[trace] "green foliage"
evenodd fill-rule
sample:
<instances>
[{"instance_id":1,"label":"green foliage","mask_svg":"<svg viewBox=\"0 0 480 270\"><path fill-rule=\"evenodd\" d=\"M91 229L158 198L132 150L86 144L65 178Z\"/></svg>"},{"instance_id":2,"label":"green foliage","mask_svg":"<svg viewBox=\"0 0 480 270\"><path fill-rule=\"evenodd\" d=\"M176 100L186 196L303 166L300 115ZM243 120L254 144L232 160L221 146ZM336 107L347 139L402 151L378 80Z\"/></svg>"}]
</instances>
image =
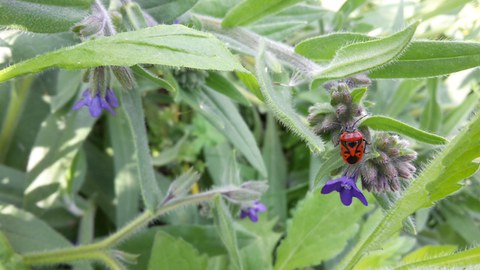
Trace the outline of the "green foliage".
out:
<instances>
[{"instance_id":1,"label":"green foliage","mask_svg":"<svg viewBox=\"0 0 480 270\"><path fill-rule=\"evenodd\" d=\"M275 269L293 269L318 264L324 261L332 258L338 253L345 248L347 241L357 233L359 228L357 222L368 209L363 206L360 202L354 202L353 206L347 208L340 204L333 194L328 196L322 195L318 192L313 193L309 193L303 201L299 203L293 215L293 218L287 229L287 236L282 242L278 251L278 257L275 265Z\"/></svg>"},{"instance_id":2,"label":"green foliage","mask_svg":"<svg viewBox=\"0 0 480 270\"><path fill-rule=\"evenodd\" d=\"M405 135L414 139L424 142L432 144L444 144L449 141L442 137L413 127L389 117L383 116L371 116L361 122L360 126L365 126L371 128L375 130L390 131Z\"/></svg>"},{"instance_id":3,"label":"green foliage","mask_svg":"<svg viewBox=\"0 0 480 270\"><path fill-rule=\"evenodd\" d=\"M164 232L160 231L155 236L153 246L151 251L153 255L151 258L147 269L151 270L172 269L172 268L179 269L207 269L208 256L200 255L198 251L193 246L181 239L177 238L177 239Z\"/></svg>"},{"instance_id":4,"label":"green foliage","mask_svg":"<svg viewBox=\"0 0 480 270\"><path fill-rule=\"evenodd\" d=\"M178 25L162 25L126 33L121 33L114 36L90 40L75 46L61 49L50 53L44 54L23 62L18 63L0 71L0 82L21 75L41 71L51 67L57 67L69 69L79 69L91 67L108 65L117 66L130 66L141 63L146 64L156 64L181 67L230 71L236 70L241 71L246 71L222 44L211 35Z\"/></svg>"},{"instance_id":5,"label":"green foliage","mask_svg":"<svg viewBox=\"0 0 480 270\"><path fill-rule=\"evenodd\" d=\"M38 2L39 1L17 0L2 0L0 3L0 25L11 27L33 32L46 33L64 32L69 30L72 25L85 17L89 13L91 4L93 0L49 0Z\"/></svg>"},{"instance_id":6,"label":"green foliage","mask_svg":"<svg viewBox=\"0 0 480 270\"><path fill-rule=\"evenodd\" d=\"M278 0L269 0L260 2L253 0L244 0L234 7L226 14L222 24L223 27L230 27L246 25L259 19L266 16L279 11L289 6L301 2L298 0L290 0L286 1Z\"/></svg>"},{"instance_id":7,"label":"green foliage","mask_svg":"<svg viewBox=\"0 0 480 270\"><path fill-rule=\"evenodd\" d=\"M375 40L357 43L340 48L328 66L323 70L313 75L315 78L312 83L313 84L312 88L316 88L319 82L329 79L343 78L360 72L382 66L398 57L403 52L410 42L419 23L414 23L398 33L397 33L387 37Z\"/></svg>"},{"instance_id":8,"label":"green foliage","mask_svg":"<svg viewBox=\"0 0 480 270\"><path fill-rule=\"evenodd\" d=\"M479 65L480 61L478 1L404 0L390 3L360 0L333 1L167 0L44 0L0 1L0 269L144 270L149 269L408 269L479 268L480 167ZM339 133L351 128L362 133L366 142L362 161L350 166L343 161L339 143ZM367 199L368 207L355 200L346 207L338 197L347 196L353 181ZM352 181L334 185L330 180L343 176ZM98 108L105 111L93 118L88 110ZM136 86L128 90L121 87L128 80Z\"/></svg>"}]
</instances>

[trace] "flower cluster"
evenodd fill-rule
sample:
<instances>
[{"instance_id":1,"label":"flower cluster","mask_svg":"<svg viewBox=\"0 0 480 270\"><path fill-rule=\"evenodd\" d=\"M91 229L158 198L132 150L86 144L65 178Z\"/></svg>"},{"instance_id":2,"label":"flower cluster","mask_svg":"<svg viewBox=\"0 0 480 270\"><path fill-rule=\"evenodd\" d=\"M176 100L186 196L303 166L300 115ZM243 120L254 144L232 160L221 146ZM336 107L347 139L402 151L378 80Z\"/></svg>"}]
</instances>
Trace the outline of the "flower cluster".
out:
<instances>
[{"instance_id":1,"label":"flower cluster","mask_svg":"<svg viewBox=\"0 0 480 270\"><path fill-rule=\"evenodd\" d=\"M348 164L343 176L333 180L327 181L321 191L322 195L335 191L339 192L342 203L347 206L351 204L353 197L358 198L364 205L368 205L367 200L355 183L360 177L363 190L379 193L401 190L401 181L405 181L411 178L416 170L412 162L417 157L416 152L408 148L408 142L395 135L383 132L375 133L371 135L369 129L365 127L357 128L363 136L367 143L366 152L363 160L355 164ZM312 105L309 109L308 120L315 133L325 139L331 138L335 143L339 141L340 133L346 129L355 129L354 125L362 116L365 112L360 100L353 100L348 83L344 81L329 85L331 92L331 99L330 104L324 103Z\"/></svg>"},{"instance_id":2,"label":"flower cluster","mask_svg":"<svg viewBox=\"0 0 480 270\"><path fill-rule=\"evenodd\" d=\"M179 69L174 69L172 73L174 76L180 87L185 90L195 90L199 89L202 85L205 85L206 78L209 76L208 72L204 70L197 70L185 68L177 68Z\"/></svg>"},{"instance_id":3,"label":"flower cluster","mask_svg":"<svg viewBox=\"0 0 480 270\"><path fill-rule=\"evenodd\" d=\"M257 200L257 201L252 202L254 203L250 205L246 205L241 208L240 214L240 218L243 219L247 217L253 222L257 222L258 220L258 213L261 212L266 212L267 208L264 204Z\"/></svg>"},{"instance_id":4,"label":"flower cluster","mask_svg":"<svg viewBox=\"0 0 480 270\"><path fill-rule=\"evenodd\" d=\"M408 148L408 142L399 138L397 135L392 135L384 132L376 133L375 139L372 144L371 150L374 155L363 163L361 167L360 167L362 179L362 187L372 192L399 191L401 187L400 182L401 179L410 179L416 170L415 166L410 163L417 158L417 153Z\"/></svg>"},{"instance_id":5,"label":"flower cluster","mask_svg":"<svg viewBox=\"0 0 480 270\"><path fill-rule=\"evenodd\" d=\"M101 96L100 92L92 93L90 89L86 89L83 93L83 99L79 100L72 108L73 110L77 110L84 106L88 107L91 116L95 118L100 116L103 110L106 110L113 114L115 114L114 108L119 106L118 100L113 90L109 88L105 91L105 96Z\"/></svg>"},{"instance_id":6,"label":"flower cluster","mask_svg":"<svg viewBox=\"0 0 480 270\"><path fill-rule=\"evenodd\" d=\"M336 138L338 138L343 127L352 126L354 122L364 114L365 110L361 104L353 101L348 87L346 83L341 83L331 89L331 99L330 104L322 103L315 104L309 108L309 114L307 118L315 133L324 139L333 138L334 142ZM368 129L361 128L360 130L367 138L369 134Z\"/></svg>"}]
</instances>

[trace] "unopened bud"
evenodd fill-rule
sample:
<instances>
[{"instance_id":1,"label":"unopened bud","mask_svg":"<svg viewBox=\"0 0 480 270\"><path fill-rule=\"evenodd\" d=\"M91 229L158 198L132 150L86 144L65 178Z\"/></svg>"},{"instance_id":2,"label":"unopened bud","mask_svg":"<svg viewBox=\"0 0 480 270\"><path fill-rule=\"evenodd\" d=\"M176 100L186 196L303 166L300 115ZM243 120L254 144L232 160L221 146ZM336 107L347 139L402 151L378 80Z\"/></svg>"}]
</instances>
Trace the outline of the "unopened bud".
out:
<instances>
[{"instance_id":1,"label":"unopened bud","mask_svg":"<svg viewBox=\"0 0 480 270\"><path fill-rule=\"evenodd\" d=\"M244 183L239 187L246 189L258 192L262 194L266 192L267 191L269 187L266 181L249 181Z\"/></svg>"},{"instance_id":2,"label":"unopened bud","mask_svg":"<svg viewBox=\"0 0 480 270\"><path fill-rule=\"evenodd\" d=\"M93 94L101 93L103 97L104 96L106 89L106 88L109 83L107 80L106 67L101 66L93 69L93 71L90 71L90 79L89 84L90 82L90 88Z\"/></svg>"},{"instance_id":3,"label":"unopened bud","mask_svg":"<svg viewBox=\"0 0 480 270\"><path fill-rule=\"evenodd\" d=\"M103 31L104 23L104 21L100 18L96 16L92 15L87 17L81 21L75 24L71 29L71 31L83 38L91 37L100 33Z\"/></svg>"},{"instance_id":4,"label":"unopened bud","mask_svg":"<svg viewBox=\"0 0 480 270\"><path fill-rule=\"evenodd\" d=\"M237 189L233 189L222 193L223 196L230 201L237 204L259 200L262 194L260 192L248 189L243 188L239 188Z\"/></svg>"},{"instance_id":5,"label":"unopened bud","mask_svg":"<svg viewBox=\"0 0 480 270\"><path fill-rule=\"evenodd\" d=\"M112 71L114 75L120 83L125 89L129 90L133 89L136 85L136 83L132 72L130 68L129 67L119 66L111 66Z\"/></svg>"}]
</instances>

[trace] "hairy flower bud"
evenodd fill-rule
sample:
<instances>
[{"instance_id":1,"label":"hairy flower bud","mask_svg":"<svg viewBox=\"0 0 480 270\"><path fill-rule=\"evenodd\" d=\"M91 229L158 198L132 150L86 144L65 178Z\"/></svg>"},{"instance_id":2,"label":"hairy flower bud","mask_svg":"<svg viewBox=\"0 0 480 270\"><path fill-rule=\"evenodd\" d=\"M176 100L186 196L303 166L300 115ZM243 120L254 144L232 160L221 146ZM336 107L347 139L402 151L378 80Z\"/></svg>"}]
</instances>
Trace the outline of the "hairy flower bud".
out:
<instances>
[{"instance_id":1,"label":"hairy flower bud","mask_svg":"<svg viewBox=\"0 0 480 270\"><path fill-rule=\"evenodd\" d=\"M114 75L120 83L124 88L129 90L133 89L136 85L134 77L130 68L129 67L117 66L111 66L111 69Z\"/></svg>"},{"instance_id":2,"label":"hairy flower bud","mask_svg":"<svg viewBox=\"0 0 480 270\"><path fill-rule=\"evenodd\" d=\"M73 32L82 38L87 38L96 35L102 35L102 33L104 25L104 21L99 17L94 15L90 15L79 22L73 25L71 29L72 33Z\"/></svg>"},{"instance_id":3,"label":"hairy flower bud","mask_svg":"<svg viewBox=\"0 0 480 270\"><path fill-rule=\"evenodd\" d=\"M370 149L374 154L368 156L371 157L361 165L360 170L362 177L362 183L363 187L370 191L380 192L391 191L399 191L402 187L401 178L406 179L410 179L415 171L415 167L410 162L416 157L416 153L412 150L407 148L408 142L400 139L398 136L389 134L384 132L377 133Z\"/></svg>"}]
</instances>

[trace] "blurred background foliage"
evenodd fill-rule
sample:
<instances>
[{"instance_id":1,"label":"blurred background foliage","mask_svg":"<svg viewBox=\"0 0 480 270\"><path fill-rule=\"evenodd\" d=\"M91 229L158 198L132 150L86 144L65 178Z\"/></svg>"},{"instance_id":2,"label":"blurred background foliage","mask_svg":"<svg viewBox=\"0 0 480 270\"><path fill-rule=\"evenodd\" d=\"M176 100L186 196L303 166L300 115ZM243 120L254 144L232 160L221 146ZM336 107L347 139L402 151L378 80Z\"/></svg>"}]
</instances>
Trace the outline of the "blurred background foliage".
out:
<instances>
[{"instance_id":1,"label":"blurred background foliage","mask_svg":"<svg viewBox=\"0 0 480 270\"><path fill-rule=\"evenodd\" d=\"M79 95L87 86L82 80L82 71L50 69L38 74L23 76L0 84L0 208L1 239L7 238L16 254L66 247L79 243L85 244L107 236L137 216L144 208L138 183L128 171L132 161L115 153L133 151L127 146L131 139L121 117L128 112L119 109L117 117L105 114L96 121L86 113L72 114L70 108ZM196 192L227 184L266 177L245 150L250 141L233 143L231 138L252 136L263 158L270 188L262 199L270 211L260 215L259 223L235 219L237 238L245 269L271 269L293 209L305 197L320 166L332 155L339 155L328 142L326 152L314 156L303 141L277 122L266 106L250 91L250 87L234 73L151 66L149 71L169 79L180 93L174 93L136 73L137 91L141 92L147 135L159 190L166 191L171 181L191 168L201 173L201 179L192 191ZM480 42L480 1L420 0L349 0L345 1L298 1L244 27L262 36L293 46L305 39L334 32L355 32L376 36L392 34L415 20L422 20L413 39L448 40ZM472 68L437 78L415 79L374 80L364 101L368 114L389 116L410 125L452 139L478 109L480 69ZM445 254L477 246L480 241L480 174L476 174L464 181L461 189L429 208L417 211L413 216L417 234L403 232L385 243L382 251L369 254L361 260L356 269L398 267L401 261L415 261L411 252L427 245L442 245L439 250L426 250L418 257L427 258L431 254ZM123 242L119 249L140 255L130 269L169 269L175 262L161 261L153 255L176 251L199 260L189 269L229 269L229 256L208 214L208 204L178 210L151 222L149 228ZM43 32L31 27L29 32L6 27L0 33L0 64L2 68L47 52L78 43L79 39L64 26ZM240 1L232 0L192 0L170 1L138 0L139 5L161 24L177 23L201 30L201 24L192 13L222 18ZM303 84L291 88L292 101L297 113L306 118L308 108L317 102L329 102L329 94L322 88L309 90L309 85ZM381 213L372 196L370 208L363 209L356 205L358 233L351 233L353 239L360 237ZM415 165L420 171L441 147L411 140L411 147L419 153ZM270 54L266 60L270 69L279 70L274 81L285 82L296 73ZM234 43L227 43L247 69L254 71L255 61L248 49ZM340 250L312 269L333 269L347 252ZM102 264L72 263L73 269L103 269ZM334 171L325 173L324 180L335 178ZM70 269L65 265L54 265L47 269ZM325 223L350 222L325 218ZM2 256L11 258L4 244ZM114 82L117 92L123 91L119 83Z\"/></svg>"}]
</instances>

